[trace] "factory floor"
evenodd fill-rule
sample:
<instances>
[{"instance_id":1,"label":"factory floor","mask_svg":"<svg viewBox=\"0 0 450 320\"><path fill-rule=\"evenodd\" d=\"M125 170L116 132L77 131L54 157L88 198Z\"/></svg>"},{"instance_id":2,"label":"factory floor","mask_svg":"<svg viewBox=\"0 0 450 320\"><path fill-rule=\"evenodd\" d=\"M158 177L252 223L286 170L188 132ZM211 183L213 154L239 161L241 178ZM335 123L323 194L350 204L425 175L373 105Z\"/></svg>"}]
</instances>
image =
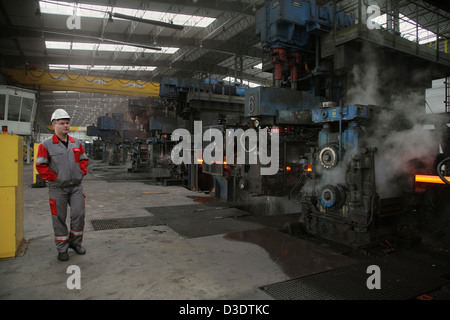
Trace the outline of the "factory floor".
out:
<instances>
[{"instance_id":1,"label":"factory floor","mask_svg":"<svg viewBox=\"0 0 450 320\"><path fill-rule=\"evenodd\" d=\"M66 262L58 261L52 230L47 187L33 188L33 165L24 164L24 223L25 245L15 258L0 260L0 300L86 300L259 300L352 298L361 299L382 299L413 298L432 291L445 290L450 282L449 252L420 252L405 250L389 255L385 247L382 255L366 255L316 239L296 237L281 231L298 220L297 215L255 217L242 210L213 202L208 194L190 190L180 185L167 185L147 178L145 174L128 174L126 166L111 166L91 159L88 172L83 182L86 199L86 221L83 246L87 249L86 255L78 255L69 249L70 260ZM343 283L354 282L354 287L347 289L355 295L343 296L324 292L333 286L333 280L348 277ZM367 266L378 264L382 271L382 289L369 289L367 283L371 273L367 273ZM81 288L69 289L67 284L72 272L69 266L78 266ZM402 282L418 281L413 287L414 291L406 285L398 290L410 296L395 295L392 286ZM297 295L287 292L298 286L304 289ZM418 274L430 275L425 279L417 279ZM325 286L313 286L316 280ZM406 261L409 269L401 266ZM330 283L323 282L330 278Z\"/></svg>"}]
</instances>

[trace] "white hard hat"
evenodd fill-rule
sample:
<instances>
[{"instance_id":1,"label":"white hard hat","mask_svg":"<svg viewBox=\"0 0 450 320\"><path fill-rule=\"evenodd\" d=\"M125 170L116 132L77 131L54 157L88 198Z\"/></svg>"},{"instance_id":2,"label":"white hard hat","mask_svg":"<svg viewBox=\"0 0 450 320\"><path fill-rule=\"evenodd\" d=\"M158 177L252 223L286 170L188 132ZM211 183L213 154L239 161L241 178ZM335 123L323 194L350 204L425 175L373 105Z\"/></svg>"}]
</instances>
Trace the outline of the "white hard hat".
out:
<instances>
[{"instance_id":1,"label":"white hard hat","mask_svg":"<svg viewBox=\"0 0 450 320\"><path fill-rule=\"evenodd\" d=\"M70 119L70 117L68 113L63 109L56 109L53 113L51 117L51 121L55 120L64 119Z\"/></svg>"}]
</instances>

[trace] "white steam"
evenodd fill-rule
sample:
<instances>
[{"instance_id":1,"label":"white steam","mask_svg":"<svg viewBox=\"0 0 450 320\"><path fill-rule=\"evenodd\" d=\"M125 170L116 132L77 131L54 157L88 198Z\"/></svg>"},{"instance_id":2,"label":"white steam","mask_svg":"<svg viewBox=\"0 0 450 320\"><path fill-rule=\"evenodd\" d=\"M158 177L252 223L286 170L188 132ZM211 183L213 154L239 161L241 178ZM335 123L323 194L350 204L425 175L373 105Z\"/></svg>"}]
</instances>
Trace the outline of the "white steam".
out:
<instances>
[{"instance_id":1,"label":"white steam","mask_svg":"<svg viewBox=\"0 0 450 320\"><path fill-rule=\"evenodd\" d=\"M363 48L361 55L364 59L355 65L351 73L352 79L351 85L347 91L346 104L366 104L380 106L366 130L367 147L376 147L375 160L375 167L377 191L381 197L390 197L397 196L402 190L401 177L409 177L412 184L416 159L428 165L433 162L438 152L438 144L433 132L424 128L423 116L425 112L425 90L409 91L396 86L396 81L390 78L389 72L381 72L382 69L374 52Z\"/></svg>"}]
</instances>

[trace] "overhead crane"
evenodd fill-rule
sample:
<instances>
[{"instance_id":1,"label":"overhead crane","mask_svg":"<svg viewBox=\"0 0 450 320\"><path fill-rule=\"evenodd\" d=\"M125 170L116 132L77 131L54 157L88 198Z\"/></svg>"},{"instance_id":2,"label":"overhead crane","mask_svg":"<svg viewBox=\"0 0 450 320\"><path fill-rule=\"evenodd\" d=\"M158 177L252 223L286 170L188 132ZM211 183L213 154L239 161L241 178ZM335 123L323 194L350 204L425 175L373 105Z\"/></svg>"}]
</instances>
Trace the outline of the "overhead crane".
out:
<instances>
[{"instance_id":1,"label":"overhead crane","mask_svg":"<svg viewBox=\"0 0 450 320\"><path fill-rule=\"evenodd\" d=\"M4 69L3 72L10 77L12 81L26 88L37 90L47 90L76 91L82 92L99 93L122 95L127 95L143 97L155 97L159 96L160 87L159 83L136 80L132 80L72 74L65 72L60 73L37 70Z\"/></svg>"}]
</instances>

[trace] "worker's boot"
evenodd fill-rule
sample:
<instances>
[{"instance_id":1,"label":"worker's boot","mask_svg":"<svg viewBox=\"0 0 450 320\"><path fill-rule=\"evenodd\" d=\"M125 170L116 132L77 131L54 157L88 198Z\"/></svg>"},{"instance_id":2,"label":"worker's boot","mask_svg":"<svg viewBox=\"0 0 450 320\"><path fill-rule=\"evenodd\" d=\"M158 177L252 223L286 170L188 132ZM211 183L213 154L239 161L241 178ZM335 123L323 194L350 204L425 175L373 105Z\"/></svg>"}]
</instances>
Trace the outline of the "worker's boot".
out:
<instances>
[{"instance_id":1,"label":"worker's boot","mask_svg":"<svg viewBox=\"0 0 450 320\"><path fill-rule=\"evenodd\" d=\"M58 255L58 260L63 261L67 261L69 260L69 256L67 252L67 251L65 252L60 252Z\"/></svg>"},{"instance_id":2,"label":"worker's boot","mask_svg":"<svg viewBox=\"0 0 450 320\"><path fill-rule=\"evenodd\" d=\"M80 245L78 245L70 244L69 247L70 248L76 252L76 253L80 255L84 255L86 252L85 248L84 248Z\"/></svg>"}]
</instances>

